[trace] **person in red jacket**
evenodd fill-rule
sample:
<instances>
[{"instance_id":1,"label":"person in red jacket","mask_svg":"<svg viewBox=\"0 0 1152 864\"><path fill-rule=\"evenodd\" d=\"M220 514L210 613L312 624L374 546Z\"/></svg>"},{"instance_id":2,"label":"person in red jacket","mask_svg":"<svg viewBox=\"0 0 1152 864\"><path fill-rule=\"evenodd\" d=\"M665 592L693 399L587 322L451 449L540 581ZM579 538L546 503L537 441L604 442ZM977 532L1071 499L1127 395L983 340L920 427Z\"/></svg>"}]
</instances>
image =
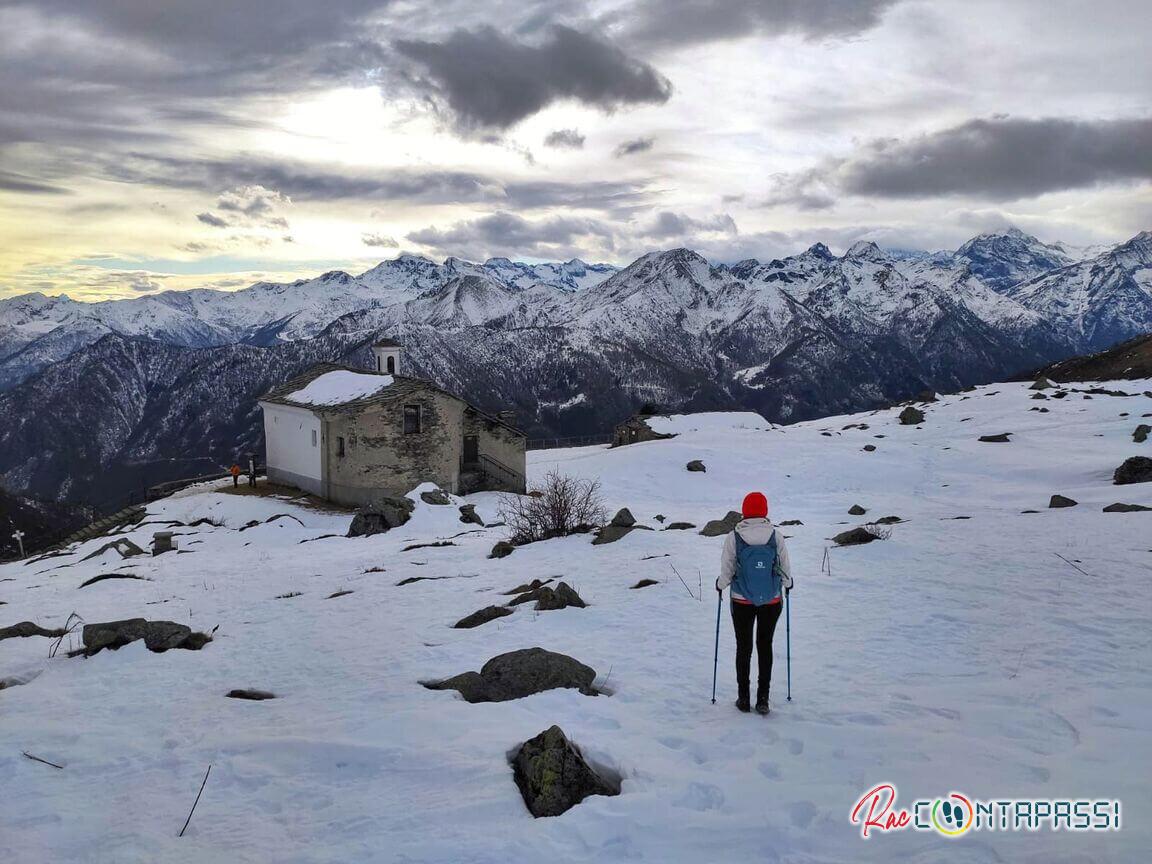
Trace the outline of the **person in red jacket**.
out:
<instances>
[{"instance_id":1,"label":"person in red jacket","mask_svg":"<svg viewBox=\"0 0 1152 864\"><path fill-rule=\"evenodd\" d=\"M769 692L773 665L772 640L781 611L783 595L792 588L789 556L782 536L768 518L768 501L761 492L751 492L743 499L742 511L743 519L726 538L716 587L719 592L730 586L731 612L737 645L736 668L738 695L736 706L742 712L750 711L750 665L754 643L758 659L758 686L755 706L758 714L769 714Z\"/></svg>"},{"instance_id":2,"label":"person in red jacket","mask_svg":"<svg viewBox=\"0 0 1152 864\"><path fill-rule=\"evenodd\" d=\"M238 488L238 479L241 473L240 465L234 463L229 470L233 480L234 488Z\"/></svg>"}]
</instances>

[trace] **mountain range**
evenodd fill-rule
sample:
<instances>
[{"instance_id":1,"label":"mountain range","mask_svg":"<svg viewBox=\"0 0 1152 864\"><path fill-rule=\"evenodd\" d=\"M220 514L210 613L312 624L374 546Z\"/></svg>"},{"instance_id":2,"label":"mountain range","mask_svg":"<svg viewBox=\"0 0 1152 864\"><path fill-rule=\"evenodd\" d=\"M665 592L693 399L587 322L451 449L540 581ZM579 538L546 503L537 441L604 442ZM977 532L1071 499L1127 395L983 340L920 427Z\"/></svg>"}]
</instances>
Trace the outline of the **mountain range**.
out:
<instances>
[{"instance_id":1,"label":"mountain range","mask_svg":"<svg viewBox=\"0 0 1152 864\"><path fill-rule=\"evenodd\" d=\"M498 258L478 263L403 255L357 275L336 271L290 283L261 282L236 292L201 289L94 303L30 293L0 302L0 481L19 493L105 505L146 484L219 469L241 452L262 450L259 395L320 360L368 366L370 342L385 334L404 343L404 372L428 378L490 410L513 408L530 438L601 433L646 402L677 411L743 407L780 422L854 411L908 397L925 388L947 390L996 379L1152 331L1152 233L1145 232L1111 249L1078 250L1011 230L977 236L952 253L891 252L863 241L837 256L821 243L789 258L715 265L688 248L649 253L623 268L578 261L531 265Z\"/></svg>"}]
</instances>

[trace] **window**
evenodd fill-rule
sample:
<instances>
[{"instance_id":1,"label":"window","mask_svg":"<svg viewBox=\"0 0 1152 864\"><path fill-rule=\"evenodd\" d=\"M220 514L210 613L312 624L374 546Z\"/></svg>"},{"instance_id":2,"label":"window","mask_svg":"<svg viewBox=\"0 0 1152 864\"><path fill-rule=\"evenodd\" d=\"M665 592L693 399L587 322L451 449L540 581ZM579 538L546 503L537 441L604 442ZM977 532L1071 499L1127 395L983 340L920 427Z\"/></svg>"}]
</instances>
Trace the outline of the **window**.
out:
<instances>
[{"instance_id":1,"label":"window","mask_svg":"<svg viewBox=\"0 0 1152 864\"><path fill-rule=\"evenodd\" d=\"M317 430L311 430L311 442L313 447L316 447L318 443L318 435Z\"/></svg>"},{"instance_id":2,"label":"window","mask_svg":"<svg viewBox=\"0 0 1152 864\"><path fill-rule=\"evenodd\" d=\"M345 442L345 438L341 436L337 436L337 457L344 457L346 454Z\"/></svg>"},{"instance_id":3,"label":"window","mask_svg":"<svg viewBox=\"0 0 1152 864\"><path fill-rule=\"evenodd\" d=\"M387 359L387 374L395 374L395 357L390 355Z\"/></svg>"},{"instance_id":4,"label":"window","mask_svg":"<svg viewBox=\"0 0 1152 864\"><path fill-rule=\"evenodd\" d=\"M378 354L376 357L376 368L377 372L381 372L381 360Z\"/></svg>"},{"instance_id":5,"label":"window","mask_svg":"<svg viewBox=\"0 0 1152 864\"><path fill-rule=\"evenodd\" d=\"M403 430L404 434L418 434L421 430L421 426L420 405L404 405Z\"/></svg>"}]
</instances>

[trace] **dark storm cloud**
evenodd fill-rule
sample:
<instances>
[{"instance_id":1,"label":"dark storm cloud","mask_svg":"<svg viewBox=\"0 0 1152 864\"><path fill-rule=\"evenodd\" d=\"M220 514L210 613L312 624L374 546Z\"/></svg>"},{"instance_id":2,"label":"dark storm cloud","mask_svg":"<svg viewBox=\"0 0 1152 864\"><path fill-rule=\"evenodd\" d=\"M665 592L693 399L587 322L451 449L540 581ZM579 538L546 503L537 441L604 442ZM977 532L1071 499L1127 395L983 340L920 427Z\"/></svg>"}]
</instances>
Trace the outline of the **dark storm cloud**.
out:
<instances>
[{"instance_id":1,"label":"dark storm cloud","mask_svg":"<svg viewBox=\"0 0 1152 864\"><path fill-rule=\"evenodd\" d=\"M18 174L0 170L0 190L19 193L47 195L69 194L69 190Z\"/></svg>"},{"instance_id":2,"label":"dark storm cloud","mask_svg":"<svg viewBox=\"0 0 1152 864\"><path fill-rule=\"evenodd\" d=\"M408 234L406 239L445 253L475 258L504 253L508 254L531 255L536 252L547 254L568 246L588 237L599 238L603 246L612 246L613 231L610 226L597 220L577 217L556 217L534 221L530 221L509 212L498 212L469 221L461 221L447 228L428 227Z\"/></svg>"},{"instance_id":3,"label":"dark storm cloud","mask_svg":"<svg viewBox=\"0 0 1152 864\"><path fill-rule=\"evenodd\" d=\"M210 212L203 212L197 215L197 220L206 225L217 228L224 228L229 227L230 223L225 219Z\"/></svg>"},{"instance_id":4,"label":"dark storm cloud","mask_svg":"<svg viewBox=\"0 0 1152 864\"><path fill-rule=\"evenodd\" d=\"M655 143L655 139L651 137L645 137L624 142L615 149L615 156L619 158L651 150Z\"/></svg>"},{"instance_id":5,"label":"dark storm cloud","mask_svg":"<svg viewBox=\"0 0 1152 864\"><path fill-rule=\"evenodd\" d=\"M570 99L608 111L627 105L666 102L671 94L671 83L655 69L595 35L557 24L543 42L536 44L519 43L488 26L474 31L456 30L444 42L397 40L396 49L424 68L427 78L413 79L449 112L458 127L464 130L504 130L557 101Z\"/></svg>"},{"instance_id":6,"label":"dark storm cloud","mask_svg":"<svg viewBox=\"0 0 1152 864\"><path fill-rule=\"evenodd\" d=\"M727 214L720 214L710 218L700 219L669 211L660 211L643 232L644 236L656 239L664 239L676 237L690 237L704 233L715 233L734 234L738 233L735 221Z\"/></svg>"},{"instance_id":7,"label":"dark storm cloud","mask_svg":"<svg viewBox=\"0 0 1152 864\"><path fill-rule=\"evenodd\" d=\"M911 198L957 194L1008 200L1106 183L1152 179L1152 118L1098 121L1057 118L1025 119L1003 118L975 119L951 128L910 139L874 142L835 169L836 184L852 194L899 198Z\"/></svg>"},{"instance_id":8,"label":"dark storm cloud","mask_svg":"<svg viewBox=\"0 0 1152 864\"><path fill-rule=\"evenodd\" d=\"M543 143L547 147L562 149L583 149L585 144L585 136L575 129L560 129L549 133L545 138Z\"/></svg>"},{"instance_id":9,"label":"dark storm cloud","mask_svg":"<svg viewBox=\"0 0 1152 864\"><path fill-rule=\"evenodd\" d=\"M100 174L114 180L214 193L221 188L255 186L276 190L294 201L406 201L431 204L488 203L523 209L558 207L619 211L642 205L650 196L642 182L618 181L509 181L469 171L400 169L383 172L329 171L309 165L263 159L244 155L229 160L189 159L152 154L134 153L99 165Z\"/></svg>"},{"instance_id":10,"label":"dark storm cloud","mask_svg":"<svg viewBox=\"0 0 1152 864\"><path fill-rule=\"evenodd\" d=\"M690 45L762 34L771 36L793 34L810 39L854 36L875 27L884 12L900 0L644 0L616 16L630 37L642 43L660 46Z\"/></svg>"}]
</instances>

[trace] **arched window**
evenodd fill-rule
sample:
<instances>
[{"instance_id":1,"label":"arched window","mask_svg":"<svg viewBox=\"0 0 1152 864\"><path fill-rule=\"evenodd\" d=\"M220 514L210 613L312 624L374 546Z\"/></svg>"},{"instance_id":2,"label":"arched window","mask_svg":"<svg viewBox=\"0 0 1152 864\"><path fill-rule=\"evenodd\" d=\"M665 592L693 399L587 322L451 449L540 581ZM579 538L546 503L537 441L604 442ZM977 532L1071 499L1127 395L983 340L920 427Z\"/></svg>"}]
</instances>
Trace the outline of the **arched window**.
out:
<instances>
[{"instance_id":1,"label":"arched window","mask_svg":"<svg viewBox=\"0 0 1152 864\"><path fill-rule=\"evenodd\" d=\"M395 357L390 355L387 359L387 374L395 374Z\"/></svg>"}]
</instances>

